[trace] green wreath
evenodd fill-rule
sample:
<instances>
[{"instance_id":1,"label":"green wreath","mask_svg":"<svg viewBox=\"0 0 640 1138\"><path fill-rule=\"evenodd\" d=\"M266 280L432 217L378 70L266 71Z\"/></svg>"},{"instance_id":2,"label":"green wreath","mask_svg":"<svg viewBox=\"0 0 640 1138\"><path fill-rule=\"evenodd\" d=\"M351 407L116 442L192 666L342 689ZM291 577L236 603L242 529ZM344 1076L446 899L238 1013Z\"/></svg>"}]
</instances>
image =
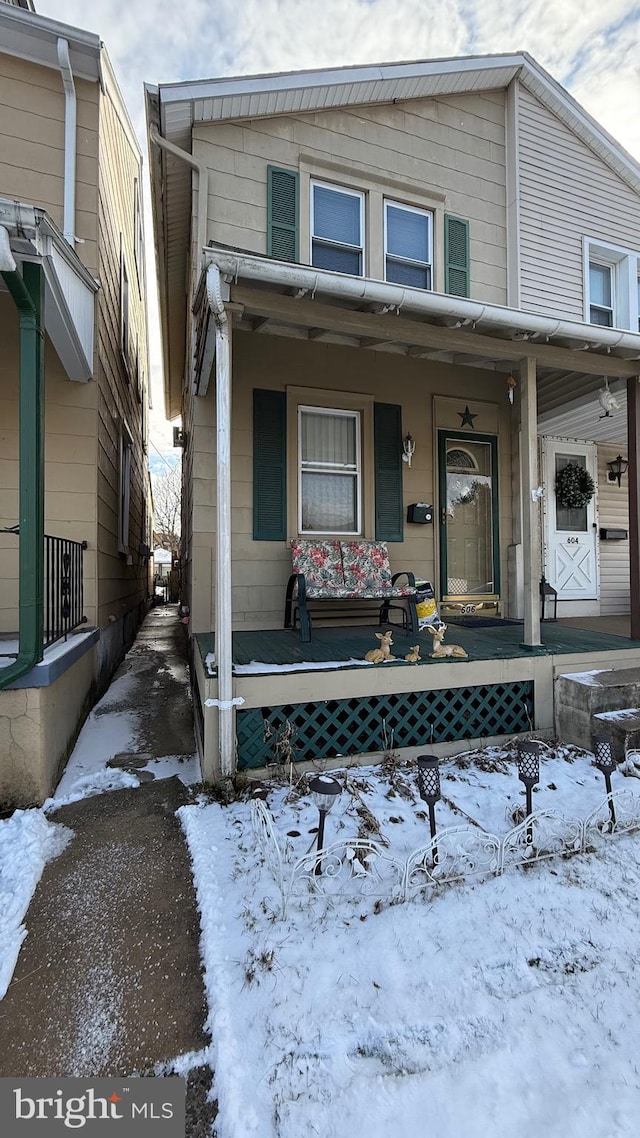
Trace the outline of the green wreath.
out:
<instances>
[{"instance_id":1,"label":"green wreath","mask_svg":"<svg viewBox=\"0 0 640 1138\"><path fill-rule=\"evenodd\" d=\"M557 501L562 508L576 509L583 508L588 505L595 492L594 482L588 471L577 463L571 462L559 471L556 478L555 490Z\"/></svg>"}]
</instances>

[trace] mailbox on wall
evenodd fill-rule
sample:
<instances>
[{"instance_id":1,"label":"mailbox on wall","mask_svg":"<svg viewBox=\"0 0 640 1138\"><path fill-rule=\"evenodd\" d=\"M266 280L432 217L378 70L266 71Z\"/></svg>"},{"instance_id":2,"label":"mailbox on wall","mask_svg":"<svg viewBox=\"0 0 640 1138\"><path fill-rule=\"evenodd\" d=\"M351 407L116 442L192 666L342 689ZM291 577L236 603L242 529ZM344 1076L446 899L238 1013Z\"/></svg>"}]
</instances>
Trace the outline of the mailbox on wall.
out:
<instances>
[{"instance_id":1,"label":"mailbox on wall","mask_svg":"<svg viewBox=\"0 0 640 1138\"><path fill-rule=\"evenodd\" d=\"M433 506L423 503L415 503L408 506L407 511L407 522L415 524L433 524Z\"/></svg>"}]
</instances>

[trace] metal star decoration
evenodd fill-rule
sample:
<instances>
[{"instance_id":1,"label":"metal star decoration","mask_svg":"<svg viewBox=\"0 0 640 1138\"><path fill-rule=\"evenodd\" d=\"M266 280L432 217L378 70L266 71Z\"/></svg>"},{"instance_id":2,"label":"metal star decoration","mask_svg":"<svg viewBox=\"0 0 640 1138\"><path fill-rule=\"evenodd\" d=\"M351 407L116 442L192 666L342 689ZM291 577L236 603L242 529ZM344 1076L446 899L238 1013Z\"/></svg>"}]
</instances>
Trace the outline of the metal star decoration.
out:
<instances>
[{"instance_id":1,"label":"metal star decoration","mask_svg":"<svg viewBox=\"0 0 640 1138\"><path fill-rule=\"evenodd\" d=\"M477 414L472 414L469 408L467 404L463 412L457 412L461 418L461 427L468 425L474 430L474 420L477 416Z\"/></svg>"}]
</instances>

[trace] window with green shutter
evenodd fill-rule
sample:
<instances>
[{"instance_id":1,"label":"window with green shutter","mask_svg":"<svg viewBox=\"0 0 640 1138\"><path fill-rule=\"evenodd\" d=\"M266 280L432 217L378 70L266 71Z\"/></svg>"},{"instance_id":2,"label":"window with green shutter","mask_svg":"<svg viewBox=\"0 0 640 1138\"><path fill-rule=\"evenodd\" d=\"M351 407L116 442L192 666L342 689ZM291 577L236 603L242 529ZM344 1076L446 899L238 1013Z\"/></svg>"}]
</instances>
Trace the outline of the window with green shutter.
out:
<instances>
[{"instance_id":1,"label":"window with green shutter","mask_svg":"<svg viewBox=\"0 0 640 1138\"><path fill-rule=\"evenodd\" d=\"M253 404L253 540L285 541L286 537L286 392L255 389Z\"/></svg>"},{"instance_id":2,"label":"window with green shutter","mask_svg":"<svg viewBox=\"0 0 640 1138\"><path fill-rule=\"evenodd\" d=\"M375 536L377 540L396 541L403 541L403 518L402 455L402 437L401 406L384 403L374 403L374 453L375 475Z\"/></svg>"},{"instance_id":3,"label":"window with green shutter","mask_svg":"<svg viewBox=\"0 0 640 1138\"><path fill-rule=\"evenodd\" d=\"M470 293L469 236L469 221L449 215L445 215L444 221L445 235L445 291L453 296L469 297Z\"/></svg>"},{"instance_id":4,"label":"window with green shutter","mask_svg":"<svg viewBox=\"0 0 640 1138\"><path fill-rule=\"evenodd\" d=\"M267 255L275 259L296 263L299 259L299 196L298 187L299 177L298 172L268 165L267 172Z\"/></svg>"}]
</instances>

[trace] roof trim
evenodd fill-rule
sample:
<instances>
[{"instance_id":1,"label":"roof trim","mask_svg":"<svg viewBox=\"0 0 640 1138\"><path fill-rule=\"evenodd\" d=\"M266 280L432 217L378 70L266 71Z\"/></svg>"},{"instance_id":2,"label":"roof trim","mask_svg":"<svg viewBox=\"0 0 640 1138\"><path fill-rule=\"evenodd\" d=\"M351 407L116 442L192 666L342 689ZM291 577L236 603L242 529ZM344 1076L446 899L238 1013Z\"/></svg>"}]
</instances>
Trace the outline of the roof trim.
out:
<instances>
[{"instance_id":1,"label":"roof trim","mask_svg":"<svg viewBox=\"0 0 640 1138\"><path fill-rule=\"evenodd\" d=\"M71 64L74 76L93 82L99 81L101 76L100 65L101 41L97 35L15 6L0 3L0 34L3 52L59 71L57 52L57 39L62 38L69 42Z\"/></svg>"}]
</instances>

